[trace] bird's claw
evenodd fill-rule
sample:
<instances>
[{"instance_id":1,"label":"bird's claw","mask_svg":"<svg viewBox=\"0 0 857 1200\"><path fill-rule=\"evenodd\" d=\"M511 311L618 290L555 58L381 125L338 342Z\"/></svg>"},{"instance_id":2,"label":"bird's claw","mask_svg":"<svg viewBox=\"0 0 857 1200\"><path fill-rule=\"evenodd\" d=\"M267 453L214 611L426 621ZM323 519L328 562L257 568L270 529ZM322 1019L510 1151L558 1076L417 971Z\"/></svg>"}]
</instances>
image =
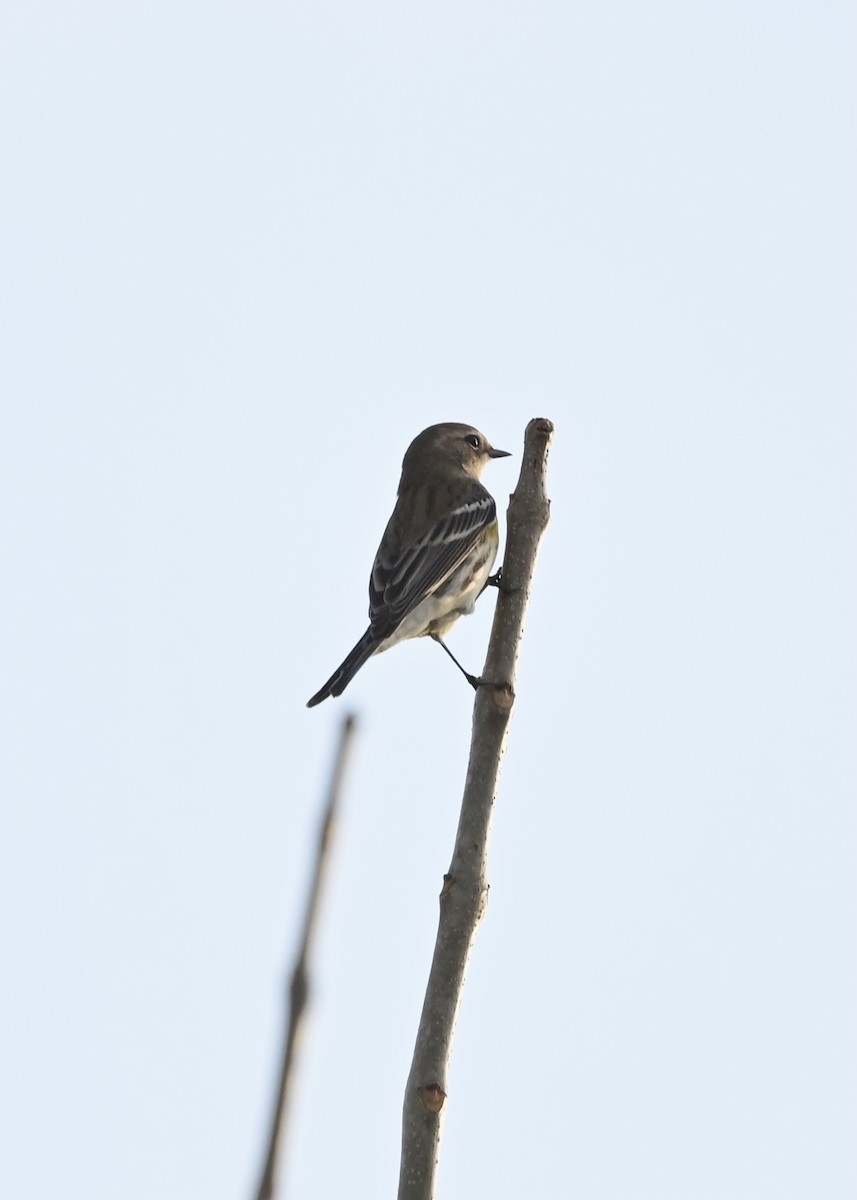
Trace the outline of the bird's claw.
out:
<instances>
[{"instance_id":1,"label":"bird's claw","mask_svg":"<svg viewBox=\"0 0 857 1200\"><path fill-rule=\"evenodd\" d=\"M493 575L489 575L484 586L486 588L490 586L496 588L500 591L509 594L514 592L520 590L520 586L510 586L504 582L502 567L499 568Z\"/></svg>"}]
</instances>

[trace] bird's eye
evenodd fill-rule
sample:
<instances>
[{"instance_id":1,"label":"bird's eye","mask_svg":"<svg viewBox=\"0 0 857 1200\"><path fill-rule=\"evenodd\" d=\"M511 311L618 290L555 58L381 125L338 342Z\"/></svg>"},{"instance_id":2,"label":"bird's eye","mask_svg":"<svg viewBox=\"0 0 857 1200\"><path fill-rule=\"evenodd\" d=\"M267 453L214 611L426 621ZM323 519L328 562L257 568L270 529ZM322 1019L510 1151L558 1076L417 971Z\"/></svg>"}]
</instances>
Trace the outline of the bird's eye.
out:
<instances>
[{"instance_id":1,"label":"bird's eye","mask_svg":"<svg viewBox=\"0 0 857 1200\"><path fill-rule=\"evenodd\" d=\"M479 435L475 434L470 434L472 435L467 435L465 439L469 445L475 449L480 449L480 440Z\"/></svg>"}]
</instances>

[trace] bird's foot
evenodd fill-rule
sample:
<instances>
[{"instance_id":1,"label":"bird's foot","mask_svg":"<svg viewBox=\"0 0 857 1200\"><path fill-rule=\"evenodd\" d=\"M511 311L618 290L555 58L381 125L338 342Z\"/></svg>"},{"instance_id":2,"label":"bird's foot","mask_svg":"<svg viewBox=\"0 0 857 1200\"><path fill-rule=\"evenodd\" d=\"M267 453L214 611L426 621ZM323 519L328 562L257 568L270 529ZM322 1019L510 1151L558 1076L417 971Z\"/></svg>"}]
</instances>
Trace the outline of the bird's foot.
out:
<instances>
[{"instance_id":1,"label":"bird's foot","mask_svg":"<svg viewBox=\"0 0 857 1200\"><path fill-rule=\"evenodd\" d=\"M507 594L520 590L520 586L510 586L504 582L503 577L502 566L493 575L489 575L482 590L488 587L494 587Z\"/></svg>"}]
</instances>

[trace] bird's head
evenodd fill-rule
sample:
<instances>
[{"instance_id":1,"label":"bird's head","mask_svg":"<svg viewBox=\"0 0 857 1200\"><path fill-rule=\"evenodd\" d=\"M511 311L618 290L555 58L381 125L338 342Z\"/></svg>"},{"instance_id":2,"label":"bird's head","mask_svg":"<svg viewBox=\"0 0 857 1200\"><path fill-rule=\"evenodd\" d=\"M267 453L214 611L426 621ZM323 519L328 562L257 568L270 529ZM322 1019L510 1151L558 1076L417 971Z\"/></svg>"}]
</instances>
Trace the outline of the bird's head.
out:
<instances>
[{"instance_id":1,"label":"bird's head","mask_svg":"<svg viewBox=\"0 0 857 1200\"><path fill-rule=\"evenodd\" d=\"M440 423L427 428L416 437L407 450L403 463L403 471L408 472L419 463L425 469L442 471L446 467L463 470L473 478L478 479L487 462L492 459L509 456L509 452L495 449L480 431L469 425L457 423Z\"/></svg>"}]
</instances>

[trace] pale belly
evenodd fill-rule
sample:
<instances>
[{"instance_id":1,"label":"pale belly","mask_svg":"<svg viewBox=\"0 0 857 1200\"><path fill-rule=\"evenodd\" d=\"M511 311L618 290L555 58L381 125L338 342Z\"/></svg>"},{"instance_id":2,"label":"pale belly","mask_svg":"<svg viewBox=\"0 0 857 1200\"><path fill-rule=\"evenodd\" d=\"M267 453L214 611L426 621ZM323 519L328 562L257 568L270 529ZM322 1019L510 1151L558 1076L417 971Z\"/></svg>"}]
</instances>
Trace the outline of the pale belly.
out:
<instances>
[{"instance_id":1,"label":"pale belly","mask_svg":"<svg viewBox=\"0 0 857 1200\"><path fill-rule=\"evenodd\" d=\"M476 555L465 560L445 583L407 615L393 634L382 643L376 652L381 652L408 638L437 634L442 636L460 616L468 614L473 611L476 600L484 588L496 556L498 545L498 534L496 524L491 535L483 539Z\"/></svg>"}]
</instances>

